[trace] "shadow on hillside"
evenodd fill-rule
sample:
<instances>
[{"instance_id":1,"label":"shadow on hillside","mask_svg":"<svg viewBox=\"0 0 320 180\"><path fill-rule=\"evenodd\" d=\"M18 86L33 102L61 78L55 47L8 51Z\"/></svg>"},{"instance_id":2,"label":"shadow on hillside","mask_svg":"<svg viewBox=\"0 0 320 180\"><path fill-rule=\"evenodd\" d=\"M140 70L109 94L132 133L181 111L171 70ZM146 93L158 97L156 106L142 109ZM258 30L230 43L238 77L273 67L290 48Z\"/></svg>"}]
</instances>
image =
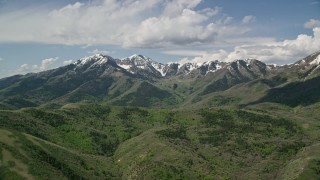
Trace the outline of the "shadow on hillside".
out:
<instances>
[{"instance_id":1,"label":"shadow on hillside","mask_svg":"<svg viewBox=\"0 0 320 180\"><path fill-rule=\"evenodd\" d=\"M305 106L313 104L320 101L320 77L317 77L312 79L301 82L297 82L291 83L283 87L270 89L267 95L260 99L254 102L247 104L243 105L246 106L265 102L273 102L287 105L293 107L300 105Z\"/></svg>"}]
</instances>

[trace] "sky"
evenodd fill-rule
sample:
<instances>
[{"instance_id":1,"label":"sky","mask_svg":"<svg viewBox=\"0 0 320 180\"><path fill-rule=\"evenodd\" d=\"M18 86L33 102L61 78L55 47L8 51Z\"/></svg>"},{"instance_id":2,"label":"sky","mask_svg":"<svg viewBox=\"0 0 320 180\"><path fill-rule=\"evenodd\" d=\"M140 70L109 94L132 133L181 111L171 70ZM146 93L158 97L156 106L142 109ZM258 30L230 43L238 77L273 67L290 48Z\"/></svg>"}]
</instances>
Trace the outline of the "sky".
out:
<instances>
[{"instance_id":1,"label":"sky","mask_svg":"<svg viewBox=\"0 0 320 180\"><path fill-rule=\"evenodd\" d=\"M81 58L99 53L105 54L117 58L122 58L137 54L141 54L161 63L174 62L203 62L212 60L229 61L240 59L254 58L269 64L285 64L292 63L312 53L320 50L320 0L164 0L44 0L0 0L0 78L18 74L43 71L72 63Z\"/></svg>"}]
</instances>

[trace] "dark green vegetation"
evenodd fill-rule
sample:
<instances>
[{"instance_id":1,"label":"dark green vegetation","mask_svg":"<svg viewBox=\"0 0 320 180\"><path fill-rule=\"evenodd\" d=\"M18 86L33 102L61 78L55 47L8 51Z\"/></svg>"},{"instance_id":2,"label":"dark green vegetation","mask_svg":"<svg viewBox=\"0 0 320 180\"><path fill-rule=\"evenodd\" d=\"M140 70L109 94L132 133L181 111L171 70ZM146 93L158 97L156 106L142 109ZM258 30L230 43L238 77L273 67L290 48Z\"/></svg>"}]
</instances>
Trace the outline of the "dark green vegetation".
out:
<instances>
[{"instance_id":1,"label":"dark green vegetation","mask_svg":"<svg viewBox=\"0 0 320 180\"><path fill-rule=\"evenodd\" d=\"M282 87L271 89L265 97L258 101L264 102L265 101L271 102L275 102L288 105L294 107L300 105L308 105L313 104L320 101L320 77L315 78L300 82L294 82L289 84Z\"/></svg>"},{"instance_id":2,"label":"dark green vegetation","mask_svg":"<svg viewBox=\"0 0 320 180\"><path fill-rule=\"evenodd\" d=\"M319 121L312 120L308 126L299 120L303 115L316 113L307 108L299 108L300 115L293 117L287 113L280 118L277 114L285 108L293 113L298 110L282 106L272 109L274 116L265 111L267 105L255 106L241 110L214 109L182 110L150 109L123 107L117 107L95 104L69 104L57 109L39 108L28 108L17 110L0 110L0 137L1 159L0 178L5 179L105 179L217 179L285 179L294 177L309 178L319 177L319 152L320 146L315 143L319 137ZM290 172L290 168L305 168L300 173Z\"/></svg>"}]
</instances>

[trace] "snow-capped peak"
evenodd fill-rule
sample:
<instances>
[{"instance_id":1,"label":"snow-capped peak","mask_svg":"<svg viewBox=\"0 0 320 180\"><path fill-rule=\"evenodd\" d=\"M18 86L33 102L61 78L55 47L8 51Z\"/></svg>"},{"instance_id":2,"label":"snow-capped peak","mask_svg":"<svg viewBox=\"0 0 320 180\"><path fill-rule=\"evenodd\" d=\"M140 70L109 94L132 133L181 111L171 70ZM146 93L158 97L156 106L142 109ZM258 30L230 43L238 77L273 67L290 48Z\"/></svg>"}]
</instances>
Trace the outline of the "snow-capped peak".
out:
<instances>
[{"instance_id":1,"label":"snow-capped peak","mask_svg":"<svg viewBox=\"0 0 320 180\"><path fill-rule=\"evenodd\" d=\"M216 60L212 61L207 61L202 64L203 65L211 65L212 63L217 64L221 63L220 62L219 60Z\"/></svg>"},{"instance_id":2,"label":"snow-capped peak","mask_svg":"<svg viewBox=\"0 0 320 180\"><path fill-rule=\"evenodd\" d=\"M124 63L128 63L133 64L136 66L143 66L149 63L153 62L153 60L145 56L141 55L140 55L135 54L131 56L126 58L121 59L120 62Z\"/></svg>"},{"instance_id":3,"label":"snow-capped peak","mask_svg":"<svg viewBox=\"0 0 320 180\"><path fill-rule=\"evenodd\" d=\"M244 61L248 64L251 64L257 61L258 60L251 58L249 58Z\"/></svg>"},{"instance_id":4,"label":"snow-capped peak","mask_svg":"<svg viewBox=\"0 0 320 180\"><path fill-rule=\"evenodd\" d=\"M207 70L206 74L209 72L214 72L222 68L223 64L218 60L213 60L215 61L208 61L203 63L202 66L203 68L204 66Z\"/></svg>"},{"instance_id":5,"label":"snow-capped peak","mask_svg":"<svg viewBox=\"0 0 320 180\"><path fill-rule=\"evenodd\" d=\"M118 66L119 66L127 70L132 73L136 73L138 67L138 69L140 69L148 71L152 73L155 73L159 75L164 76L166 75L164 71L164 69L165 65L162 64L152 60L152 59L142 55L133 54L132 56L118 60L117 61Z\"/></svg>"},{"instance_id":6,"label":"snow-capped peak","mask_svg":"<svg viewBox=\"0 0 320 180\"><path fill-rule=\"evenodd\" d=\"M94 54L96 55L89 56L81 59L74 63L75 65L79 66L84 65L88 63L92 63L92 65L101 65L108 62L108 60L113 59L112 57L101 54Z\"/></svg>"},{"instance_id":7,"label":"snow-capped peak","mask_svg":"<svg viewBox=\"0 0 320 180\"><path fill-rule=\"evenodd\" d=\"M148 61L153 61L151 59L147 57L142 55L135 54L129 57L128 58L131 59L141 60ZM124 58L124 59L128 59L126 58Z\"/></svg>"},{"instance_id":8,"label":"snow-capped peak","mask_svg":"<svg viewBox=\"0 0 320 180\"><path fill-rule=\"evenodd\" d=\"M186 75L191 74L192 77L196 74L206 75L210 72L214 72L227 66L237 67L239 68L243 67L250 68L256 66L261 66L258 60L254 59L238 60L231 62L221 62L218 60L212 60L204 62L174 62L165 64L159 63L146 56L135 54L131 56L121 59L114 59L106 55L100 54L96 54L91 56L83 58L74 63L76 66L76 68L80 67L93 67L104 64L110 61L130 73L133 74L141 75L152 78L155 77L167 77L175 75Z\"/></svg>"}]
</instances>

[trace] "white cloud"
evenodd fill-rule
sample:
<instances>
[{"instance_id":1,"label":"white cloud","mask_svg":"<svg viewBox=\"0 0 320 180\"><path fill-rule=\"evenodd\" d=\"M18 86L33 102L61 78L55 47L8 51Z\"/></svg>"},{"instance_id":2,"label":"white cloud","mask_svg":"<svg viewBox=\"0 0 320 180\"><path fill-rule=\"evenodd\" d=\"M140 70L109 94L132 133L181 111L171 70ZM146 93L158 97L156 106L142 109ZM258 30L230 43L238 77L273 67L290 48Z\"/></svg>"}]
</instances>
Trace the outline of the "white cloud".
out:
<instances>
[{"instance_id":1,"label":"white cloud","mask_svg":"<svg viewBox=\"0 0 320 180\"><path fill-rule=\"evenodd\" d=\"M63 62L64 67L66 65L67 65L71 64L73 61L74 60L67 60Z\"/></svg>"},{"instance_id":2,"label":"white cloud","mask_svg":"<svg viewBox=\"0 0 320 180\"><path fill-rule=\"evenodd\" d=\"M17 72L22 73L23 73L30 70L30 68L28 64L22 64L17 71Z\"/></svg>"},{"instance_id":3,"label":"white cloud","mask_svg":"<svg viewBox=\"0 0 320 180\"><path fill-rule=\"evenodd\" d=\"M106 54L111 54L114 52L110 51L104 50L95 49L91 51L88 51L89 54L101 54L108 55Z\"/></svg>"},{"instance_id":4,"label":"white cloud","mask_svg":"<svg viewBox=\"0 0 320 180\"><path fill-rule=\"evenodd\" d=\"M298 35L296 39L291 40L277 41L272 41L270 39L265 42L261 41L257 41L256 43L251 43L244 45L240 45L236 46L233 50L228 52L224 50L220 50L212 53L208 52L200 56L190 59L182 59L183 62L189 61L194 62L203 62L217 59L223 61L233 61L237 59L243 59L252 58L261 60L267 62L276 62L280 63L282 62L287 63L295 61L299 59L312 53L320 50L320 28L313 28L313 35L311 36L304 34Z\"/></svg>"},{"instance_id":5,"label":"white cloud","mask_svg":"<svg viewBox=\"0 0 320 180\"><path fill-rule=\"evenodd\" d=\"M243 17L242 21L244 24L248 24L255 21L256 19L256 17L251 15L247 15L249 16L244 16L244 19Z\"/></svg>"},{"instance_id":6,"label":"white cloud","mask_svg":"<svg viewBox=\"0 0 320 180\"><path fill-rule=\"evenodd\" d=\"M311 19L303 25L305 26L303 27L310 29L312 29L316 27L320 27L320 20L315 19Z\"/></svg>"},{"instance_id":7,"label":"white cloud","mask_svg":"<svg viewBox=\"0 0 320 180\"><path fill-rule=\"evenodd\" d=\"M217 21L206 24L205 22L210 18L204 14L188 9L184 9L179 15L171 18L166 16L149 18L143 21L138 28L131 33L127 35L123 46L133 47L131 46L146 47L164 47L170 45L184 45L205 44L216 41L215 39L227 36L239 34L243 34L249 30L248 28L242 27L233 26L228 24L231 18L227 18L222 20L220 19Z\"/></svg>"},{"instance_id":8,"label":"white cloud","mask_svg":"<svg viewBox=\"0 0 320 180\"><path fill-rule=\"evenodd\" d=\"M178 61L180 63L185 63L190 62L201 63L209 61L218 60L222 61L225 60L228 54L229 53L222 49L221 49L216 52L207 52L201 56L198 56L191 59L187 58L184 58Z\"/></svg>"},{"instance_id":9,"label":"white cloud","mask_svg":"<svg viewBox=\"0 0 320 180\"><path fill-rule=\"evenodd\" d=\"M200 13L202 13L209 17L212 17L216 15L221 11L222 11L222 8L218 7L214 7L216 8L206 8L201 10Z\"/></svg>"},{"instance_id":10,"label":"white cloud","mask_svg":"<svg viewBox=\"0 0 320 180\"><path fill-rule=\"evenodd\" d=\"M3 58L0 57L0 61L3 61Z\"/></svg>"},{"instance_id":11,"label":"white cloud","mask_svg":"<svg viewBox=\"0 0 320 180\"><path fill-rule=\"evenodd\" d=\"M50 58L42 60L41 64L39 68L40 72L41 71L47 70L50 66L52 64L60 58L56 57L54 58Z\"/></svg>"},{"instance_id":12,"label":"white cloud","mask_svg":"<svg viewBox=\"0 0 320 180\"><path fill-rule=\"evenodd\" d=\"M173 55L191 56L198 56L202 55L206 53L206 51L190 50L169 50L161 52L164 54Z\"/></svg>"},{"instance_id":13,"label":"white cloud","mask_svg":"<svg viewBox=\"0 0 320 180\"><path fill-rule=\"evenodd\" d=\"M44 71L50 69L52 64L60 58L56 57L54 58L48 58L41 61L41 64L37 65L22 64L16 71L18 73L24 74L22 73L37 72Z\"/></svg>"},{"instance_id":14,"label":"white cloud","mask_svg":"<svg viewBox=\"0 0 320 180\"><path fill-rule=\"evenodd\" d=\"M172 17L179 16L180 12L181 12L185 9L192 9L196 7L201 1L202 0L173 0L171 1L164 1L165 4L164 11L165 16L170 17Z\"/></svg>"},{"instance_id":15,"label":"white cloud","mask_svg":"<svg viewBox=\"0 0 320 180\"><path fill-rule=\"evenodd\" d=\"M217 39L236 34L243 34L250 29L244 25L231 24L232 17L218 16L222 9L218 7L201 9L196 8L203 0L149 0L141 1L125 0L121 1L111 0L97 0L90 3L82 3L78 2L54 9L42 8L26 9L0 14L0 24L7 24L0 29L0 42L31 42L50 43L74 45L96 45L107 44L118 45L126 47L142 47L146 48L155 47L164 47L170 45L178 46L188 44L202 44L213 43Z\"/></svg>"}]
</instances>

